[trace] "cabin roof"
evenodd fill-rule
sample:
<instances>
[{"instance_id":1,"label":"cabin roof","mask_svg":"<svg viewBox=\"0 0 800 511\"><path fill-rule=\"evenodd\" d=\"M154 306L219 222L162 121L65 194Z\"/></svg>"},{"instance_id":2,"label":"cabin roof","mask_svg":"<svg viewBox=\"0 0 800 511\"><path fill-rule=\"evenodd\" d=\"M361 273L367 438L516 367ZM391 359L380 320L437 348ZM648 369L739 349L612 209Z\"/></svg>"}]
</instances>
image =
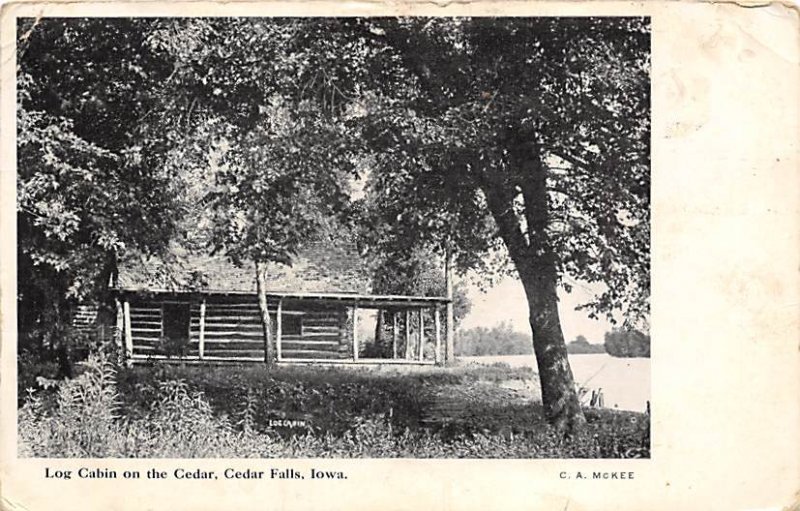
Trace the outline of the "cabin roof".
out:
<instances>
[{"instance_id":1,"label":"cabin roof","mask_svg":"<svg viewBox=\"0 0 800 511\"><path fill-rule=\"evenodd\" d=\"M239 294L244 293L256 293L255 267L251 261L238 266L224 256L193 253L177 250L172 252L175 260L168 263L161 259L152 258L146 259L134 258L121 262L115 288L124 291L159 292L194 292ZM369 272L354 247L321 243L312 243L293 256L291 266L269 262L267 274L267 289L268 293L320 294L363 294L369 292Z\"/></svg>"}]
</instances>

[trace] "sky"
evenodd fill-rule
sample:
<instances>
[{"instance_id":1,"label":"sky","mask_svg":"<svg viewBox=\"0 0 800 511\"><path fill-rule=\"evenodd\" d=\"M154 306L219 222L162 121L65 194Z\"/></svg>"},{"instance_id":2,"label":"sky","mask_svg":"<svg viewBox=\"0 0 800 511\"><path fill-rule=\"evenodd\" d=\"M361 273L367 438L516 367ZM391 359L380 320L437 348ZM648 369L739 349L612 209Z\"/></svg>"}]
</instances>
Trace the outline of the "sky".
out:
<instances>
[{"instance_id":1,"label":"sky","mask_svg":"<svg viewBox=\"0 0 800 511\"><path fill-rule=\"evenodd\" d=\"M507 276L484 294L477 286L468 283L467 293L472 303L472 309L462 322L459 328L468 329L478 326L491 327L503 321L509 321L513 329L530 335L527 302L522 285L516 276ZM562 327L567 342L574 340L576 336L583 335L590 343L602 343L605 332L611 330L611 324L604 320L595 320L589 319L586 312L574 310L575 306L588 301L592 296L591 287L576 285L571 293L559 292L560 301L559 308Z\"/></svg>"}]
</instances>

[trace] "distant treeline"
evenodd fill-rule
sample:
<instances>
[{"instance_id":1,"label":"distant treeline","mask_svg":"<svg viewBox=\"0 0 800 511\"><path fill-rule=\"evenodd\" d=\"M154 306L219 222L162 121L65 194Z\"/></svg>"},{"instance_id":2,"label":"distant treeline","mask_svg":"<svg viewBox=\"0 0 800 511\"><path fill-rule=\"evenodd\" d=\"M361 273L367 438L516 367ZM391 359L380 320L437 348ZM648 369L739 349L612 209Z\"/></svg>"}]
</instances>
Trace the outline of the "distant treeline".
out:
<instances>
[{"instance_id":1,"label":"distant treeline","mask_svg":"<svg viewBox=\"0 0 800 511\"><path fill-rule=\"evenodd\" d=\"M615 328L610 332L606 332L604 342L605 350L611 355L617 357L650 357L650 336L643 333L637 330L627 330Z\"/></svg>"},{"instance_id":2,"label":"distant treeline","mask_svg":"<svg viewBox=\"0 0 800 511\"><path fill-rule=\"evenodd\" d=\"M509 322L502 322L490 328L478 327L459 331L455 339L455 351L457 356L511 355L529 355L533 353L531 336L514 330Z\"/></svg>"},{"instance_id":3,"label":"distant treeline","mask_svg":"<svg viewBox=\"0 0 800 511\"><path fill-rule=\"evenodd\" d=\"M576 339L567 344L567 351L571 354L585 354L606 353L605 345L589 343L587 339L582 335L578 335Z\"/></svg>"},{"instance_id":4,"label":"distant treeline","mask_svg":"<svg viewBox=\"0 0 800 511\"><path fill-rule=\"evenodd\" d=\"M457 333L455 341L456 356L521 355L532 355L532 341L530 335L516 331L512 327L510 322L502 322L492 327L475 327L468 330L462 330ZM571 354L591 354L606 353L616 357L650 357L650 336L639 331L615 328L610 332L606 332L603 345L591 343L582 335L577 336L572 342L567 343L567 351Z\"/></svg>"}]
</instances>

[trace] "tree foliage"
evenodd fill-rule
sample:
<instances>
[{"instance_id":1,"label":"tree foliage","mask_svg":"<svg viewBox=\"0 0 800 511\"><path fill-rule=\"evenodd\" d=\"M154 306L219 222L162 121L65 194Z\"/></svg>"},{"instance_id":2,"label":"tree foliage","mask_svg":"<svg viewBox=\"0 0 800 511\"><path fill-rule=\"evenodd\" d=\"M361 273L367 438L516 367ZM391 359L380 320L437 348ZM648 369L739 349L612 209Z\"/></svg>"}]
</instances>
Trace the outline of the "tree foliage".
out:
<instances>
[{"instance_id":1,"label":"tree foliage","mask_svg":"<svg viewBox=\"0 0 800 511\"><path fill-rule=\"evenodd\" d=\"M606 351L611 355L617 357L650 357L650 336L638 330L632 329L616 328L605 334L604 345Z\"/></svg>"},{"instance_id":2,"label":"tree foliage","mask_svg":"<svg viewBox=\"0 0 800 511\"><path fill-rule=\"evenodd\" d=\"M586 307L594 315L622 309L632 321L647 314L649 287L649 39L647 22L640 19L595 19L567 20L555 18L485 19L432 19L384 20L378 38L416 77L400 91L381 90L378 99L370 99L369 138L380 150L371 186L383 209L382 227L405 239L422 237L439 246L448 240L458 250L460 267L481 267L491 249L504 246L513 258L524 259L526 248L552 251L562 287L569 289L569 279L606 283L606 291ZM532 141L535 163L545 174L547 193L542 199L535 197L529 169L513 149Z\"/></svg>"},{"instance_id":3,"label":"tree foliage","mask_svg":"<svg viewBox=\"0 0 800 511\"><path fill-rule=\"evenodd\" d=\"M557 309L557 287L569 290L571 280L604 283L604 291L584 307L590 315L621 313L630 323L647 317L649 290L649 23L641 18L178 18L174 19L107 19L26 21L20 28L21 53L20 226L23 264L42 290L51 282L59 298L80 289L79 268L98 268L98 264L77 264L68 258L107 258L106 269L127 249L156 252L188 226L186 214L201 215L210 232L200 238L235 260L285 261L306 239L331 230L333 216L346 225L358 220L366 230L366 252L400 255L403 247L435 255L453 251L459 271L515 271L526 290L546 414L560 429L583 423L573 386ZM366 181L365 197L353 205L352 180ZM416 272L414 257L398 263ZM496 254L508 256L497 265Z\"/></svg>"},{"instance_id":4,"label":"tree foliage","mask_svg":"<svg viewBox=\"0 0 800 511\"><path fill-rule=\"evenodd\" d=\"M115 272L118 259L131 252L160 253L175 232L180 212L177 178L186 160L177 154L182 141L179 111L166 104L161 85L169 73L169 64L154 54L146 38L151 22L132 19L21 19L18 29L18 106L17 167L18 279L21 343L23 348L30 342L64 350L63 340L67 334L70 306L79 299L100 296Z\"/></svg>"}]
</instances>

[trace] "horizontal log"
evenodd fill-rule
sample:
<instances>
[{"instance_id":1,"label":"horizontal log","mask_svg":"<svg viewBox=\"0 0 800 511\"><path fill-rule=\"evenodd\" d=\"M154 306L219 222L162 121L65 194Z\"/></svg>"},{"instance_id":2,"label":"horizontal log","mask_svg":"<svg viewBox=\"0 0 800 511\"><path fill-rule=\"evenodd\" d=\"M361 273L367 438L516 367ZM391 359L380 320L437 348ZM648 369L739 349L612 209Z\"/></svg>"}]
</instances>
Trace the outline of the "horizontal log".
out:
<instances>
[{"instance_id":1,"label":"horizontal log","mask_svg":"<svg viewBox=\"0 0 800 511\"><path fill-rule=\"evenodd\" d=\"M207 329L205 332L205 337L209 339L217 337L233 336L252 337L258 338L259 337L263 337L263 331L259 331L255 330L254 331L231 329L221 330L217 330Z\"/></svg>"},{"instance_id":2,"label":"horizontal log","mask_svg":"<svg viewBox=\"0 0 800 511\"><path fill-rule=\"evenodd\" d=\"M339 325L307 325L304 321L303 326L303 330L311 332L339 332Z\"/></svg>"},{"instance_id":3,"label":"horizontal log","mask_svg":"<svg viewBox=\"0 0 800 511\"><path fill-rule=\"evenodd\" d=\"M240 327L232 326L234 327L214 328L206 327L205 332L207 336L210 332L213 335L223 335L227 333L241 334L254 336L257 335L263 336L264 331L260 324L258 327L250 328ZM273 324L273 333L275 332L275 328Z\"/></svg>"},{"instance_id":4,"label":"horizontal log","mask_svg":"<svg viewBox=\"0 0 800 511\"><path fill-rule=\"evenodd\" d=\"M257 338L235 337L227 337L223 338L210 339L206 338L203 345L207 346L213 344L218 344L241 343L250 344L256 346L264 345L262 344L264 343L263 339Z\"/></svg>"},{"instance_id":5,"label":"horizontal log","mask_svg":"<svg viewBox=\"0 0 800 511\"><path fill-rule=\"evenodd\" d=\"M229 331L254 332L263 333L263 325L259 324L216 324L208 325L205 325L205 332L214 331L218 332ZM191 329L199 331L199 326L196 328ZM273 323L273 331L275 330L275 326Z\"/></svg>"},{"instance_id":6,"label":"horizontal log","mask_svg":"<svg viewBox=\"0 0 800 511\"><path fill-rule=\"evenodd\" d=\"M211 308L222 308L226 309L233 308L253 308L257 309L260 308L258 301L233 302L225 303L224 302L212 301L206 300L206 307ZM269 303L268 308L272 308L276 306Z\"/></svg>"},{"instance_id":7,"label":"horizontal log","mask_svg":"<svg viewBox=\"0 0 800 511\"><path fill-rule=\"evenodd\" d=\"M168 359L165 355L134 355L132 358L134 362L146 362L150 360L162 360L176 362L178 361L194 365L201 365L210 362L216 362L225 363L234 362L263 363L264 359L262 354L261 358L255 357L217 357L205 356L202 362L197 355L183 357L182 359L170 358Z\"/></svg>"},{"instance_id":8,"label":"horizontal log","mask_svg":"<svg viewBox=\"0 0 800 511\"><path fill-rule=\"evenodd\" d=\"M256 329L263 328L262 322L218 322L206 322L205 325L206 330L215 329L247 329L251 330ZM199 328L199 323L191 323L193 327Z\"/></svg>"},{"instance_id":9,"label":"horizontal log","mask_svg":"<svg viewBox=\"0 0 800 511\"><path fill-rule=\"evenodd\" d=\"M207 313L222 315L237 314L256 314L260 315L260 308L256 307L218 307L207 305ZM286 310L282 310L282 314L287 315L306 315L306 312L299 310ZM269 307L268 312L273 315L277 314L277 307ZM199 307L192 308L192 312L199 312Z\"/></svg>"},{"instance_id":10,"label":"horizontal log","mask_svg":"<svg viewBox=\"0 0 800 511\"><path fill-rule=\"evenodd\" d=\"M161 343L160 339L135 338L132 339L134 346L159 346ZM186 343L188 347L193 349L199 344L190 340Z\"/></svg>"},{"instance_id":11,"label":"horizontal log","mask_svg":"<svg viewBox=\"0 0 800 511\"><path fill-rule=\"evenodd\" d=\"M157 333L160 335L161 331L162 331L160 325L157 327L149 326L145 326L131 322L131 330L134 331Z\"/></svg>"},{"instance_id":12,"label":"horizontal log","mask_svg":"<svg viewBox=\"0 0 800 511\"><path fill-rule=\"evenodd\" d=\"M204 356L204 361L232 362L249 362L264 363L264 358L263 353L256 357L232 356L221 357L211 356Z\"/></svg>"},{"instance_id":13,"label":"horizontal log","mask_svg":"<svg viewBox=\"0 0 800 511\"><path fill-rule=\"evenodd\" d=\"M302 331L304 335L339 335L341 329L334 327L309 327L303 326Z\"/></svg>"},{"instance_id":14,"label":"horizontal log","mask_svg":"<svg viewBox=\"0 0 800 511\"><path fill-rule=\"evenodd\" d=\"M255 313L251 315L235 315L215 314L209 313L207 310L206 315L206 321L229 321L227 322L236 321L260 321L261 317L259 313ZM192 321L199 322L199 315L191 317Z\"/></svg>"},{"instance_id":15,"label":"horizontal log","mask_svg":"<svg viewBox=\"0 0 800 511\"><path fill-rule=\"evenodd\" d=\"M215 318L212 320L206 321L205 324L206 328L210 327L228 327L232 326L236 327L240 326L249 327L261 327L262 323L259 318L250 318L238 321L225 318ZM199 322L192 322L192 325L199 327ZM274 324L275 320L272 321Z\"/></svg>"},{"instance_id":16,"label":"horizontal log","mask_svg":"<svg viewBox=\"0 0 800 511\"><path fill-rule=\"evenodd\" d=\"M302 359L304 358L309 359L317 358L324 359L338 359L343 358L340 353L331 351L309 350L282 350L282 359L291 359L295 358Z\"/></svg>"},{"instance_id":17,"label":"horizontal log","mask_svg":"<svg viewBox=\"0 0 800 511\"><path fill-rule=\"evenodd\" d=\"M144 345L155 346L159 344L160 340L157 338L151 338L133 337L132 339L134 346L139 345Z\"/></svg>"},{"instance_id":18,"label":"horizontal log","mask_svg":"<svg viewBox=\"0 0 800 511\"><path fill-rule=\"evenodd\" d=\"M220 342L204 342L204 349L207 353L208 350L263 350L264 345L263 341L224 341Z\"/></svg>"},{"instance_id":19,"label":"horizontal log","mask_svg":"<svg viewBox=\"0 0 800 511\"><path fill-rule=\"evenodd\" d=\"M160 352L161 348L158 344L154 344L134 343L133 348L134 351L141 350L139 351L156 352ZM194 353L198 351L196 345L188 345L186 351L188 353Z\"/></svg>"},{"instance_id":20,"label":"horizontal log","mask_svg":"<svg viewBox=\"0 0 800 511\"><path fill-rule=\"evenodd\" d=\"M260 317L260 310L258 309L221 310L223 309L206 308L206 314L210 316L237 317L235 316L252 317ZM199 317L199 310L197 311L192 311L194 315ZM270 310L270 315L275 315L274 311Z\"/></svg>"},{"instance_id":21,"label":"horizontal log","mask_svg":"<svg viewBox=\"0 0 800 511\"><path fill-rule=\"evenodd\" d=\"M161 328L145 328L133 327L133 324L131 328L131 332L133 335L140 334L156 334L161 335Z\"/></svg>"},{"instance_id":22,"label":"horizontal log","mask_svg":"<svg viewBox=\"0 0 800 511\"><path fill-rule=\"evenodd\" d=\"M304 339L301 335L291 334L282 333L281 337L282 341L282 342L286 342L297 341Z\"/></svg>"},{"instance_id":23,"label":"horizontal log","mask_svg":"<svg viewBox=\"0 0 800 511\"><path fill-rule=\"evenodd\" d=\"M220 316L207 316L206 320L206 324L257 324L261 325L261 319L259 315L254 315L252 316L236 316L232 317ZM199 325L199 318L192 318L192 323Z\"/></svg>"},{"instance_id":24,"label":"horizontal log","mask_svg":"<svg viewBox=\"0 0 800 511\"><path fill-rule=\"evenodd\" d=\"M131 321L132 325L134 324L139 325L143 327L155 327L159 328L163 325L160 319L158 320L138 318L133 318L132 316Z\"/></svg>"},{"instance_id":25,"label":"horizontal log","mask_svg":"<svg viewBox=\"0 0 800 511\"><path fill-rule=\"evenodd\" d=\"M228 337L212 339L206 338L204 344L207 344L211 342L219 343L240 342L253 342L257 339L252 338L237 336L228 336ZM264 340L258 340L257 344L262 344Z\"/></svg>"},{"instance_id":26,"label":"horizontal log","mask_svg":"<svg viewBox=\"0 0 800 511\"><path fill-rule=\"evenodd\" d=\"M308 349L312 350L329 351L333 351L338 352L339 345L334 343L311 343L299 342L283 343L282 341L282 349L291 350L301 350Z\"/></svg>"},{"instance_id":27,"label":"horizontal log","mask_svg":"<svg viewBox=\"0 0 800 511\"><path fill-rule=\"evenodd\" d=\"M294 336L291 338L287 338L282 336L282 344L295 343L300 343L312 345L339 345L341 341L337 338L325 339L312 338L312 339L304 337Z\"/></svg>"},{"instance_id":28,"label":"horizontal log","mask_svg":"<svg viewBox=\"0 0 800 511\"><path fill-rule=\"evenodd\" d=\"M147 337L139 335L140 336L132 336L131 339L134 344L140 343L141 344L152 344L154 345L160 343L160 336L152 337Z\"/></svg>"},{"instance_id":29,"label":"horizontal log","mask_svg":"<svg viewBox=\"0 0 800 511\"><path fill-rule=\"evenodd\" d=\"M133 313L130 317L132 322L148 322L161 324L162 320L161 316L151 316L133 315Z\"/></svg>"},{"instance_id":30,"label":"horizontal log","mask_svg":"<svg viewBox=\"0 0 800 511\"><path fill-rule=\"evenodd\" d=\"M137 350L145 352L161 352L162 350L160 346L156 344L152 344L134 343L133 348L134 352L138 351ZM196 345L188 345L185 353L195 353L198 351Z\"/></svg>"},{"instance_id":31,"label":"horizontal log","mask_svg":"<svg viewBox=\"0 0 800 511\"><path fill-rule=\"evenodd\" d=\"M213 357L218 357L222 358L231 357L260 358L263 360L264 354L263 350L259 351L255 350L214 350L204 349L204 356Z\"/></svg>"},{"instance_id":32,"label":"horizontal log","mask_svg":"<svg viewBox=\"0 0 800 511\"><path fill-rule=\"evenodd\" d=\"M224 340L236 337L240 337L244 340L249 341L253 341L256 339L263 340L263 334L261 333L257 336L253 335L239 336L235 332L234 334L211 336L210 337L206 331L206 342L223 342ZM282 334L282 342L303 341L304 337L297 335L290 335ZM193 341L197 341L200 335L196 335L193 331L192 337ZM272 337L275 343L276 337Z\"/></svg>"},{"instance_id":33,"label":"horizontal log","mask_svg":"<svg viewBox=\"0 0 800 511\"><path fill-rule=\"evenodd\" d=\"M229 310L233 311L240 310L260 310L260 306L256 303L257 304L239 304L233 305L225 304L207 303L206 307L216 310ZM277 304L271 304L267 307L269 311L274 312L277 308Z\"/></svg>"},{"instance_id":34,"label":"horizontal log","mask_svg":"<svg viewBox=\"0 0 800 511\"><path fill-rule=\"evenodd\" d=\"M258 302L252 303L233 303L229 304L216 302L206 301L206 307L211 307L217 309L260 309ZM269 304L269 309L276 308L276 304ZM199 303L195 306L199 307Z\"/></svg>"}]
</instances>

